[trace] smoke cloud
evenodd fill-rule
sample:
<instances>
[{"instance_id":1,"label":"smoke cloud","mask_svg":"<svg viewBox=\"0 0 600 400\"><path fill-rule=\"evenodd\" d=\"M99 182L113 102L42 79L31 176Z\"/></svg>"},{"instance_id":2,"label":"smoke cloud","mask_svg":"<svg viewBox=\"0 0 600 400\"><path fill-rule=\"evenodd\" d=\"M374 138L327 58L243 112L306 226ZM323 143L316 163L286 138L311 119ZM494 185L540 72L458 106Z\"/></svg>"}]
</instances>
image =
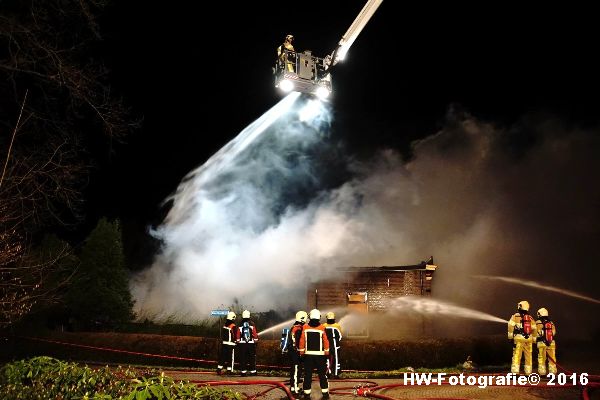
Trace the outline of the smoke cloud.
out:
<instances>
[{"instance_id":1,"label":"smoke cloud","mask_svg":"<svg viewBox=\"0 0 600 400\"><path fill-rule=\"evenodd\" d=\"M342 155L328 135L332 111L322 106L314 117L297 116L305 101L288 97L250 126L211 159L184 178L171 200L173 205L164 223L153 232L164 244L153 265L134 278L132 286L139 315L160 319L173 315L189 319L204 318L212 308L231 305L234 301L257 311L305 306L305 283L334 272L336 267L416 264L432 255L438 267L432 292L436 298L508 319L520 300L527 299L534 310L545 306L556 320L589 324L585 335L600 335L599 324L592 319L598 307L552 292L490 280L474 279L474 275L497 275L542 282L593 297L600 279L595 262L599 256L600 170L600 141L597 129L582 129L549 117L524 119L518 124L505 128L450 110L443 130L413 144L411 160L406 161L392 149L379 149L371 160L361 161ZM333 187L323 177L336 168L351 176Z\"/></svg>"}]
</instances>

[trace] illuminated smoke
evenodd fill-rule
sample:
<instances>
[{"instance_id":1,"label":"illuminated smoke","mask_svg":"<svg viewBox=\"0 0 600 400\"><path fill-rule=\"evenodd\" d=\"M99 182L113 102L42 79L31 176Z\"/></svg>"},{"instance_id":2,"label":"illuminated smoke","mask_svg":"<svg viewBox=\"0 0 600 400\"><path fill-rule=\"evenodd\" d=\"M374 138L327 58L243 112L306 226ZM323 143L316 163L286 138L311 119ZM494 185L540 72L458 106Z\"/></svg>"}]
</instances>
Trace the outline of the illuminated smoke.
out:
<instances>
[{"instance_id":1,"label":"illuminated smoke","mask_svg":"<svg viewBox=\"0 0 600 400\"><path fill-rule=\"evenodd\" d=\"M302 202L300 198L316 196L320 178L313 159L320 154L318 149L328 132L330 113L325 105L298 100L298 93L292 93L252 124L205 163L187 175L171 198L172 206L163 224L152 233L162 241L162 250L151 267L136 276L132 284L138 315L159 320L175 316L182 320L194 320L205 317L210 309L228 307L238 300L244 305L260 310L294 305L309 272L318 270L322 257L328 257L336 244L324 225L330 219L315 207Z\"/></svg>"},{"instance_id":2,"label":"illuminated smoke","mask_svg":"<svg viewBox=\"0 0 600 400\"><path fill-rule=\"evenodd\" d=\"M206 163L186 176L172 198L172 208L166 220L154 233L164 244L153 265L138 275L132 284L138 313L158 319L175 314L189 320L204 318L212 308L232 305L235 301L259 311L274 309L305 309L306 283L340 267L414 264L433 255L437 265L432 290L437 299L507 319L515 310L517 301L526 299L536 306L547 306L560 322L576 324L583 315L590 333L599 328L591 310L557 293L538 291L494 281L470 279L472 275L518 276L561 288L574 288L584 296L597 290L598 274L591 260L599 259L600 181L600 136L597 131L571 127L552 119L526 119L508 129L451 112L442 130L413 144L411 159L407 162L393 150L379 149L369 161L327 156L330 148L336 148L328 137L328 108L321 109L318 118L301 121L298 112L304 102L296 101L270 110ZM332 188L322 184L322 176L335 168L328 163L335 158L353 176Z\"/></svg>"}]
</instances>

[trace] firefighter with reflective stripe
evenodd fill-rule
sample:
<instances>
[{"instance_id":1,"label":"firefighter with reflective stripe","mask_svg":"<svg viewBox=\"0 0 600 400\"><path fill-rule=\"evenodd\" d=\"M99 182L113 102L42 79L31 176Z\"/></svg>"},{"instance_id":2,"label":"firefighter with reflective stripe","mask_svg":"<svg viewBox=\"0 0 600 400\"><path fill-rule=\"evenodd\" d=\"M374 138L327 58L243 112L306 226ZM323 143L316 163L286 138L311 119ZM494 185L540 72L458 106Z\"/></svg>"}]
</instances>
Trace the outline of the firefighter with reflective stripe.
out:
<instances>
[{"instance_id":1,"label":"firefighter with reflective stripe","mask_svg":"<svg viewBox=\"0 0 600 400\"><path fill-rule=\"evenodd\" d=\"M234 321L236 319L236 315L234 312L230 311L227 315L225 323L221 330L221 346L217 371L218 374L222 374L224 366L226 366L226 372L233 372L237 330Z\"/></svg>"},{"instance_id":2,"label":"firefighter with reflective stripe","mask_svg":"<svg viewBox=\"0 0 600 400\"><path fill-rule=\"evenodd\" d=\"M326 315L327 322L324 324L330 345L330 354L327 360L327 370L328 376L333 375L334 378L338 379L341 372L340 354L342 335L341 326L336 321L334 312L328 312Z\"/></svg>"},{"instance_id":3,"label":"firefighter with reflective stripe","mask_svg":"<svg viewBox=\"0 0 600 400\"><path fill-rule=\"evenodd\" d=\"M313 370L316 370L318 374L323 398L329 398L329 394L328 379L326 373L326 363L330 347L325 328L320 322L321 314L318 309L312 309L309 314L309 322L304 325L300 339L299 348L299 352L304 360L304 379L303 384L304 398L309 400L311 391Z\"/></svg>"},{"instance_id":4,"label":"firefighter with reflective stripe","mask_svg":"<svg viewBox=\"0 0 600 400\"><path fill-rule=\"evenodd\" d=\"M295 316L296 320L289 330L283 350L284 353L287 353L290 361L290 391L295 395L300 395L299 381L302 371L302 362L299 350L299 344L304 324L307 322L308 314L304 311L298 311Z\"/></svg>"},{"instance_id":5,"label":"firefighter with reflective stripe","mask_svg":"<svg viewBox=\"0 0 600 400\"><path fill-rule=\"evenodd\" d=\"M508 323L508 339L513 341L513 352L511 366L511 373L519 374L521 357L524 353L524 371L528 376L532 371L532 344L537 336L536 326L535 322L529 313L529 303L526 301L520 301L517 306L517 313L512 315Z\"/></svg>"},{"instance_id":6,"label":"firefighter with reflective stripe","mask_svg":"<svg viewBox=\"0 0 600 400\"><path fill-rule=\"evenodd\" d=\"M295 50L292 44L292 42L294 39L293 35L287 34L283 43L277 49L278 60L282 69L285 63L285 69L290 72L295 72Z\"/></svg>"},{"instance_id":7,"label":"firefighter with reflective stripe","mask_svg":"<svg viewBox=\"0 0 600 400\"><path fill-rule=\"evenodd\" d=\"M540 375L546 375L547 372L555 374L557 373L556 362L556 342L555 344L556 328L554 322L550 320L548 310L545 308L540 308L537 312L537 321L536 319L537 335L536 337L538 353L538 371ZM546 371L546 360L548 357L548 368Z\"/></svg>"},{"instance_id":8,"label":"firefighter with reflective stripe","mask_svg":"<svg viewBox=\"0 0 600 400\"><path fill-rule=\"evenodd\" d=\"M250 320L250 313L248 310L244 310L242 314L242 320L237 330L236 337L237 350L240 361L241 376L246 376L248 372L252 375L257 375L256 366L256 344L258 340L258 334L254 322Z\"/></svg>"}]
</instances>

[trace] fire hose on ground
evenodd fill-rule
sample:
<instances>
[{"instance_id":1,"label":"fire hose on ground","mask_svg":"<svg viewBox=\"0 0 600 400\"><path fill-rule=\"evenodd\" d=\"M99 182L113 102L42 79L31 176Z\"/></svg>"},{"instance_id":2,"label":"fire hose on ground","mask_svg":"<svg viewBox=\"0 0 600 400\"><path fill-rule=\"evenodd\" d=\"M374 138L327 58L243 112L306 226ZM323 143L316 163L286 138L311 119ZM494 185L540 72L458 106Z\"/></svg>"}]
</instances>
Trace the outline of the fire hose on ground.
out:
<instances>
[{"instance_id":1,"label":"fire hose on ground","mask_svg":"<svg viewBox=\"0 0 600 400\"><path fill-rule=\"evenodd\" d=\"M373 392L399 387L409 388L419 386L400 384L379 385L375 382L363 380L341 379L333 382L357 382L362 385L355 387L338 387L330 390L330 394L351 395L388 400L399 400L392 397ZM217 361L176 356L164 355L118 349L65 342L35 337L16 336L25 339L88 349L152 357L188 361L215 365ZM206 381L190 380L191 384L220 386L229 385L266 385L271 387L247 398L254 399L262 396L275 389L282 389L290 400L295 399L285 383L266 380L224 381ZM582 387L581 396L583 400L589 400L589 388L600 388L600 375L588 375L589 381L586 385L567 384L558 386L546 386L546 388L565 388ZM555 364L557 368L570 376L573 372L558 364L552 357L548 356L549 360ZM287 366L279 366L259 364L261 368L284 369L290 368ZM377 371L345 370L349 372L370 373ZM463 400L459 398L442 398L436 397L435 400ZM538 387L538 385L520 385L518 387ZM441 385L450 385L450 382L442 382ZM194 373L212 374L209 372L194 372ZM484 375L503 375L501 374L480 374ZM493 383L487 386L500 386ZM432 398L422 398L421 400L434 399ZM181 370L171 370L179 373ZM451 376L456 374L447 374ZM353 390L347 393L349 389Z\"/></svg>"}]
</instances>

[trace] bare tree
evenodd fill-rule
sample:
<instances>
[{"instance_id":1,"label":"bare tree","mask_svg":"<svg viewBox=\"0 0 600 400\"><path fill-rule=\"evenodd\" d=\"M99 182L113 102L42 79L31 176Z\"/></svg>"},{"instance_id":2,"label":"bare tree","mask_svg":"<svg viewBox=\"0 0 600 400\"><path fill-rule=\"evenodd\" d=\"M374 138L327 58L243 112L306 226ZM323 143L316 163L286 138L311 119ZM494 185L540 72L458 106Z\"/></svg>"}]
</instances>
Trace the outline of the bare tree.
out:
<instances>
[{"instance_id":1,"label":"bare tree","mask_svg":"<svg viewBox=\"0 0 600 400\"><path fill-rule=\"evenodd\" d=\"M17 0L9 8L13 13L0 16L0 41L2 48L0 66L7 83L3 90L6 94L12 91L14 100L26 89L30 90L32 115L42 127L56 131L72 131L80 121L93 121L95 125L86 128L99 128L113 138L122 138L133 125L121 100L112 95L111 88L107 83L107 70L102 63L95 59L99 46L100 34L94 16L106 6L107 1L79 0L32 0L24 2Z\"/></svg>"},{"instance_id":2,"label":"bare tree","mask_svg":"<svg viewBox=\"0 0 600 400\"><path fill-rule=\"evenodd\" d=\"M93 162L92 143L104 140L107 144L114 140L121 140L137 123L131 121L122 100L113 96L107 80L107 70L96 58L101 33L96 18L106 5L106 1L84 0L16 0L3 2L4 9L0 18L0 111L0 158L3 168L0 180L0 326L11 324L30 311L36 303L49 301L63 282L50 282L50 277L60 265L59 260L68 254L66 248L41 257L33 250L48 229L77 225L83 217L83 194Z\"/></svg>"},{"instance_id":3,"label":"bare tree","mask_svg":"<svg viewBox=\"0 0 600 400\"><path fill-rule=\"evenodd\" d=\"M64 224L62 209L66 207L77 213L81 199L73 183L80 181L85 177L86 167L76 160L76 150L63 138L50 136L47 141L33 148L26 148L26 152L18 145L13 152L13 143L22 125L21 113L13 132L0 179L0 327L9 325L23 317L40 301L49 304L55 300L59 289L69 281L70 273L63 274L57 281L56 274L62 265L61 260L70 255L70 248L65 244L60 244L44 253L34 248L34 236L42 231L44 227L59 223ZM21 107L22 113L25 104L25 99Z\"/></svg>"}]
</instances>

